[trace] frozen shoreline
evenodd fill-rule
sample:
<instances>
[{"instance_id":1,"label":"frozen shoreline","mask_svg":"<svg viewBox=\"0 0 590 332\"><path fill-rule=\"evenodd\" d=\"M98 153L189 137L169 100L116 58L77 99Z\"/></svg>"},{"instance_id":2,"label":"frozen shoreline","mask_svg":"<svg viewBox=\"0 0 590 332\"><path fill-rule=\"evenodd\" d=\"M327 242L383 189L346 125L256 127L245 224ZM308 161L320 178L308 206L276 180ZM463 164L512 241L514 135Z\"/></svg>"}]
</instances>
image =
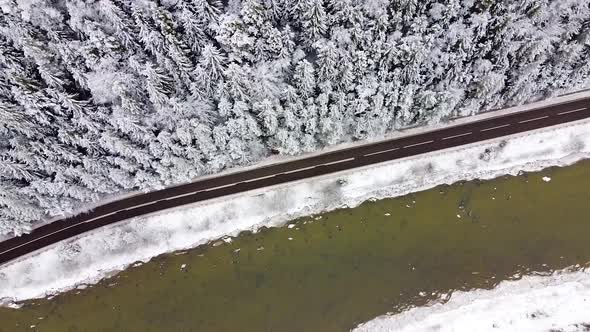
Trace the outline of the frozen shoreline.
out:
<instances>
[{"instance_id":1,"label":"frozen shoreline","mask_svg":"<svg viewBox=\"0 0 590 332\"><path fill-rule=\"evenodd\" d=\"M461 180L488 179L507 174L516 174L520 171L537 171L550 166L565 166L590 156L590 119L559 126L473 144L324 176L221 198L116 224L80 236L0 267L0 298L5 306L15 301L41 297L70 289L82 283L91 284L138 261L145 261L164 253L194 247L225 236L233 236L244 230L255 230L263 226L279 226L292 219L344 207L354 207L367 200L399 196L412 192L428 189L441 184L450 184Z\"/></svg>"},{"instance_id":2,"label":"frozen shoreline","mask_svg":"<svg viewBox=\"0 0 590 332\"><path fill-rule=\"evenodd\" d=\"M548 276L527 276L515 281L504 281L492 290L475 290L467 292L458 291L452 294L448 302L413 308L396 315L384 315L358 326L353 332L375 331L395 331L399 332L422 331L453 331L457 332L486 331L520 331L524 332L549 331L586 331L590 323L590 271L584 270L578 272L560 271Z\"/></svg>"}]
</instances>

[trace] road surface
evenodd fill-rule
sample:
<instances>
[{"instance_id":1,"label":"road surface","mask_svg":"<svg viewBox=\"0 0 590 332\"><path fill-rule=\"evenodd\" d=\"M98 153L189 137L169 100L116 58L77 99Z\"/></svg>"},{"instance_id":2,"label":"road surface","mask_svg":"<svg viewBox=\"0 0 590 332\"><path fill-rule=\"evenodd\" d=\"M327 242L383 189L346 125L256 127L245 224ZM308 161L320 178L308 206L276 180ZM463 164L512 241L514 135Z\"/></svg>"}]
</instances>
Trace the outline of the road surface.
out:
<instances>
[{"instance_id":1,"label":"road surface","mask_svg":"<svg viewBox=\"0 0 590 332\"><path fill-rule=\"evenodd\" d=\"M97 228L127 219L218 197L322 175L397 159L532 130L583 119L590 117L590 98L490 118L469 123L444 128L410 136L325 153L320 155L205 179L191 183L126 198L99 206L90 212L62 219L40 227L25 235L0 242L0 265L55 243Z\"/></svg>"}]
</instances>

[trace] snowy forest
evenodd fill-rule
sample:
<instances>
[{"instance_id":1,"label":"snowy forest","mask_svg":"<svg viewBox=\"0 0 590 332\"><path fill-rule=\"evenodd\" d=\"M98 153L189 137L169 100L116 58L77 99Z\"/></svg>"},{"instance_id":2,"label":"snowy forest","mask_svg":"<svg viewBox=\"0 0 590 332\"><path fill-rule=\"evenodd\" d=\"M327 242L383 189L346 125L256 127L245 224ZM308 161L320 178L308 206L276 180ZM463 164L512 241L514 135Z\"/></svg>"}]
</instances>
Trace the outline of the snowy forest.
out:
<instances>
[{"instance_id":1,"label":"snowy forest","mask_svg":"<svg viewBox=\"0 0 590 332\"><path fill-rule=\"evenodd\" d=\"M295 155L345 141L369 140L404 127L432 123L587 88L590 82L590 0L158 0L0 0L0 234L20 234L44 218L66 214L117 193L156 189L262 159L272 153Z\"/></svg>"}]
</instances>

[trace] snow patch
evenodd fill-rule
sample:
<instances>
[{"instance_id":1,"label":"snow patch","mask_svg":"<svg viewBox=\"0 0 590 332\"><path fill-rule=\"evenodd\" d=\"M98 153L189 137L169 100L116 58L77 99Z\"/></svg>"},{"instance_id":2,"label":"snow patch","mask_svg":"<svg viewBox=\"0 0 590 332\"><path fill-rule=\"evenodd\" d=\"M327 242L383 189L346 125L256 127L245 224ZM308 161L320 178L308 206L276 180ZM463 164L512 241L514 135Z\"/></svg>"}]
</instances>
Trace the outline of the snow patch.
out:
<instances>
[{"instance_id":1,"label":"snow patch","mask_svg":"<svg viewBox=\"0 0 590 332\"><path fill-rule=\"evenodd\" d=\"M406 332L421 331L455 332L488 331L500 332L517 331L522 332L553 331L585 331L590 325L590 271L585 270L574 272L564 270L545 276L528 276L516 281L503 281L493 290L476 290L465 292L460 291L454 292L446 303L439 302L433 305L413 308L396 315L381 316L358 326L353 332L369 331L373 332L386 331Z\"/></svg>"},{"instance_id":2,"label":"snow patch","mask_svg":"<svg viewBox=\"0 0 590 332\"><path fill-rule=\"evenodd\" d=\"M357 206L364 201L398 196L444 184L451 184L460 180L488 179L507 174L517 175L521 171L537 171L550 166L565 166L590 156L590 121L585 120L541 130L435 152L272 187L198 203L181 208L130 220L96 230L58 244L0 267L0 299L3 304L34 298L49 296L58 292L71 289L82 283L90 285L137 262L145 262L162 253L183 250L215 241L212 245L221 245L231 242L231 237L247 230L256 231L261 227L281 226L290 220L340 208ZM321 216L313 216L307 221L320 220ZM483 155L486 150L495 153Z\"/></svg>"},{"instance_id":3,"label":"snow patch","mask_svg":"<svg viewBox=\"0 0 590 332\"><path fill-rule=\"evenodd\" d=\"M551 178L546 176L545 176L541 179L545 182L550 182L551 180Z\"/></svg>"}]
</instances>

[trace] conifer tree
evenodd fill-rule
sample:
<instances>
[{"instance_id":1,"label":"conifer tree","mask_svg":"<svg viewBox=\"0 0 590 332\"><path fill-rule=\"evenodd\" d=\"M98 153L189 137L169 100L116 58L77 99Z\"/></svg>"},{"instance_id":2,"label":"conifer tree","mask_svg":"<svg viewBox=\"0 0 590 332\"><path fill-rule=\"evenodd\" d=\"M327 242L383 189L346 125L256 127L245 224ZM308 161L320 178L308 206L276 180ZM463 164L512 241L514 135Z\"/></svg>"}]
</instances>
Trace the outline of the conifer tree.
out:
<instances>
[{"instance_id":1,"label":"conifer tree","mask_svg":"<svg viewBox=\"0 0 590 332\"><path fill-rule=\"evenodd\" d=\"M21 233L40 219L66 214L105 196L130 191L155 189L258 160L272 152L295 154L350 140L369 140L407 126L443 122L449 118L519 104L590 87L590 9L588 0L520 0L516 1L418 0L175 0L19 1L7 0L0 5L0 234Z\"/></svg>"}]
</instances>

